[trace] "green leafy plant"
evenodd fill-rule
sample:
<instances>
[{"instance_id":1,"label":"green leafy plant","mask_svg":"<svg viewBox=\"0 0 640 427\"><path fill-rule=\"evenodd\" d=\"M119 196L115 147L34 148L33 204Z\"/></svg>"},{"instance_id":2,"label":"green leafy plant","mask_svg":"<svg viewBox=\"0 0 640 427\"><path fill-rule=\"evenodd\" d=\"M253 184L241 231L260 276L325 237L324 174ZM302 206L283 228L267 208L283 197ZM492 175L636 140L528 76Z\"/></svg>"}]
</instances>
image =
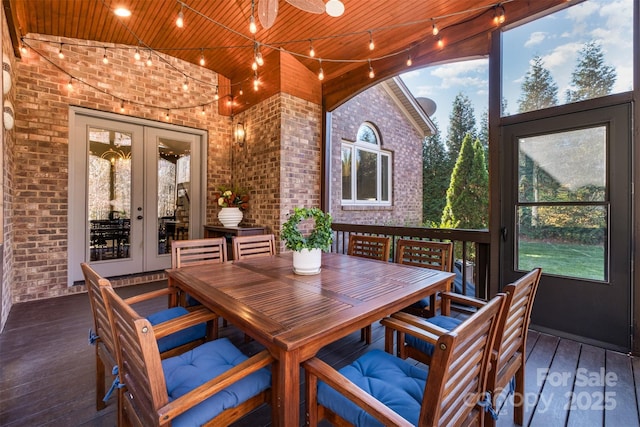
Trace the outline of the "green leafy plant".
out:
<instances>
[{"instance_id":1,"label":"green leafy plant","mask_svg":"<svg viewBox=\"0 0 640 427\"><path fill-rule=\"evenodd\" d=\"M280 238L285 241L286 248L291 250L298 251L305 249L320 249L326 252L330 250L333 239L333 235L331 227L332 221L331 215L318 208L312 208L296 207L288 219L283 225ZM307 219L312 219L316 222L310 233L306 236L300 231L299 226L302 221Z\"/></svg>"}]
</instances>

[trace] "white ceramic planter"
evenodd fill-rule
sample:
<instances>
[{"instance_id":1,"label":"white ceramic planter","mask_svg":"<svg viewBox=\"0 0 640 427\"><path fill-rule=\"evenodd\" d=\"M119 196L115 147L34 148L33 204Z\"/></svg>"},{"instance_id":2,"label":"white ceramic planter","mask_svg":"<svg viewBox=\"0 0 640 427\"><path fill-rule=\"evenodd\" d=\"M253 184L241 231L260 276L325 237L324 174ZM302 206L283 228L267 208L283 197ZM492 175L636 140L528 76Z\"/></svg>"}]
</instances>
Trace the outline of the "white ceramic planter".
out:
<instances>
[{"instance_id":1,"label":"white ceramic planter","mask_svg":"<svg viewBox=\"0 0 640 427\"><path fill-rule=\"evenodd\" d=\"M300 251L294 251L293 256L293 269L295 274L304 275L310 275L319 274L321 267L321 257L322 251L319 249L303 249Z\"/></svg>"},{"instance_id":2,"label":"white ceramic planter","mask_svg":"<svg viewBox=\"0 0 640 427\"><path fill-rule=\"evenodd\" d=\"M243 212L237 207L222 207L218 214L218 218L222 225L226 227L237 227L240 222L242 221L243 217Z\"/></svg>"}]
</instances>

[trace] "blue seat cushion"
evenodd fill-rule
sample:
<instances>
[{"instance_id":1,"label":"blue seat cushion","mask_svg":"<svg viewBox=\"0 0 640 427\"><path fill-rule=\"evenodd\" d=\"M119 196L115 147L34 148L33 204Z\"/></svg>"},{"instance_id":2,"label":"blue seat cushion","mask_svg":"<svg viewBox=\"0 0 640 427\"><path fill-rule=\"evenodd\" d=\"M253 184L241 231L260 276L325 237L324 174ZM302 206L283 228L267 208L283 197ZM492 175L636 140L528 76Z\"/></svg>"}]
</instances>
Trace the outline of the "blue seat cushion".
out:
<instances>
[{"instance_id":1,"label":"blue seat cushion","mask_svg":"<svg viewBox=\"0 0 640 427\"><path fill-rule=\"evenodd\" d=\"M202 323L190 327L180 331L161 338L158 341L158 346L161 353L191 342L205 337L206 333L206 323ZM157 312L146 317L152 325L155 325L187 314L190 312L183 307L174 307Z\"/></svg>"},{"instance_id":2,"label":"blue seat cushion","mask_svg":"<svg viewBox=\"0 0 640 427\"><path fill-rule=\"evenodd\" d=\"M410 422L417 426L420 413L428 372L385 352L376 349L365 354L349 365L339 370L341 374L353 382L359 387ZM384 426L372 417L361 408L320 380L318 386L318 402L351 423L357 426Z\"/></svg>"},{"instance_id":3,"label":"blue seat cushion","mask_svg":"<svg viewBox=\"0 0 640 427\"><path fill-rule=\"evenodd\" d=\"M216 340L205 343L181 355L163 360L162 363L169 400L172 401L246 360L248 358L226 338ZM234 383L222 391L214 395L175 418L172 422L172 426L177 427L202 425L228 408L232 408L270 387L271 381L271 371L267 368L263 368Z\"/></svg>"},{"instance_id":4,"label":"blue seat cushion","mask_svg":"<svg viewBox=\"0 0 640 427\"><path fill-rule=\"evenodd\" d=\"M426 319L428 322L445 329L449 331L453 329L462 323L461 319L454 318L447 316L439 315ZM432 344L409 334L405 334L405 343L430 356L433 354L434 348Z\"/></svg>"}]
</instances>

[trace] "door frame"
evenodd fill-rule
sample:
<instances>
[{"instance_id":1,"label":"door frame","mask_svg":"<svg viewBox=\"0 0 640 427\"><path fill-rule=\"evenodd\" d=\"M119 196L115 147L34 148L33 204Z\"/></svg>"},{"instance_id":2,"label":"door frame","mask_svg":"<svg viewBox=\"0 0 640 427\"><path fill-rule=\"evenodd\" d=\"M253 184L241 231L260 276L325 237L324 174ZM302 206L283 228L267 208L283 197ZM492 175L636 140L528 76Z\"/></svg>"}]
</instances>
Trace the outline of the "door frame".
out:
<instances>
[{"instance_id":1,"label":"door frame","mask_svg":"<svg viewBox=\"0 0 640 427\"><path fill-rule=\"evenodd\" d=\"M73 183L77 176L83 176L83 181L86 174L86 151L71 149L76 146L74 131L77 124L78 116L83 116L134 125L195 135L201 138L200 152L192 154L199 156L201 165L200 176L201 185L197 194L192 193L193 197L198 197L201 201L198 213L204 223L206 216L207 160L208 132L204 130L157 121L90 109L76 106L69 106L69 135L68 204L68 222L67 285L70 287L83 279L80 263L85 261L84 243L87 239L88 231L84 225L86 213L80 215L78 210L72 207L85 203L86 195ZM190 238L200 238L203 232L202 227L190 229ZM83 245L70 243L76 241L82 241ZM143 198L147 196L143 193Z\"/></svg>"},{"instance_id":2,"label":"door frame","mask_svg":"<svg viewBox=\"0 0 640 427\"><path fill-rule=\"evenodd\" d=\"M517 170L517 157L515 141L518 136L517 128L522 128L523 137L538 124L545 124L535 129L534 134L548 134L604 124L609 124L607 146L607 192L610 209L619 212L622 208L627 222L623 225L613 217L609 219L608 239L609 275L608 280L602 283L559 276L545 277L543 270L539 292L550 286L552 281L559 282L566 281L566 286L560 283L559 294L568 292L569 287L576 287L581 282L590 282L590 286L594 286L592 296L606 291L606 288L596 289L594 287L625 285L625 288L612 288L610 293L626 292L625 310L628 336L627 342L622 346L572 333L551 327L538 325L535 318L536 305L532 317L532 328L555 335L593 344L602 347L628 352L632 347L633 322L634 310L632 300L633 296L634 276L632 237L634 233L633 222L633 146L633 135L631 129L633 113L633 106L631 102L621 102L584 109L575 109L567 114L538 116L527 120L513 120L501 127L501 154L500 165L502 180L500 195L502 201L501 218L501 229L506 228L506 240L501 242L500 258L502 266L500 270L501 283L508 283L520 276L515 270L515 215L514 210L517 200L517 192L511 183ZM613 146L615 138L626 137L627 147ZM626 190L616 186L616 180L624 179L626 183ZM621 265L626 262L629 268L622 273ZM590 114L596 115L595 120L587 120ZM627 233L622 233L621 228L625 228ZM562 298L571 298L568 294Z\"/></svg>"}]
</instances>

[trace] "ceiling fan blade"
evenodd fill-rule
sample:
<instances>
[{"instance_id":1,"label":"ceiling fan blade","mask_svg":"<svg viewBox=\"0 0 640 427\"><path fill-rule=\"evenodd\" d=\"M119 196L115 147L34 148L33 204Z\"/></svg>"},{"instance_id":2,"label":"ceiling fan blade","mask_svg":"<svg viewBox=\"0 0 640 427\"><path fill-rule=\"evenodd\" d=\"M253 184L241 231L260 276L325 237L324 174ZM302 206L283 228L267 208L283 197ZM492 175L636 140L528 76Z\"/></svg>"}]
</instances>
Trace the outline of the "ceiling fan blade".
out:
<instances>
[{"instance_id":1,"label":"ceiling fan blade","mask_svg":"<svg viewBox=\"0 0 640 427\"><path fill-rule=\"evenodd\" d=\"M258 17L261 24L264 29L269 29L274 23L278 13L278 4L279 0L259 0L258 9Z\"/></svg>"},{"instance_id":2,"label":"ceiling fan blade","mask_svg":"<svg viewBox=\"0 0 640 427\"><path fill-rule=\"evenodd\" d=\"M317 14L321 14L325 12L325 5L323 0L285 0L290 4L297 8L307 12Z\"/></svg>"}]
</instances>

